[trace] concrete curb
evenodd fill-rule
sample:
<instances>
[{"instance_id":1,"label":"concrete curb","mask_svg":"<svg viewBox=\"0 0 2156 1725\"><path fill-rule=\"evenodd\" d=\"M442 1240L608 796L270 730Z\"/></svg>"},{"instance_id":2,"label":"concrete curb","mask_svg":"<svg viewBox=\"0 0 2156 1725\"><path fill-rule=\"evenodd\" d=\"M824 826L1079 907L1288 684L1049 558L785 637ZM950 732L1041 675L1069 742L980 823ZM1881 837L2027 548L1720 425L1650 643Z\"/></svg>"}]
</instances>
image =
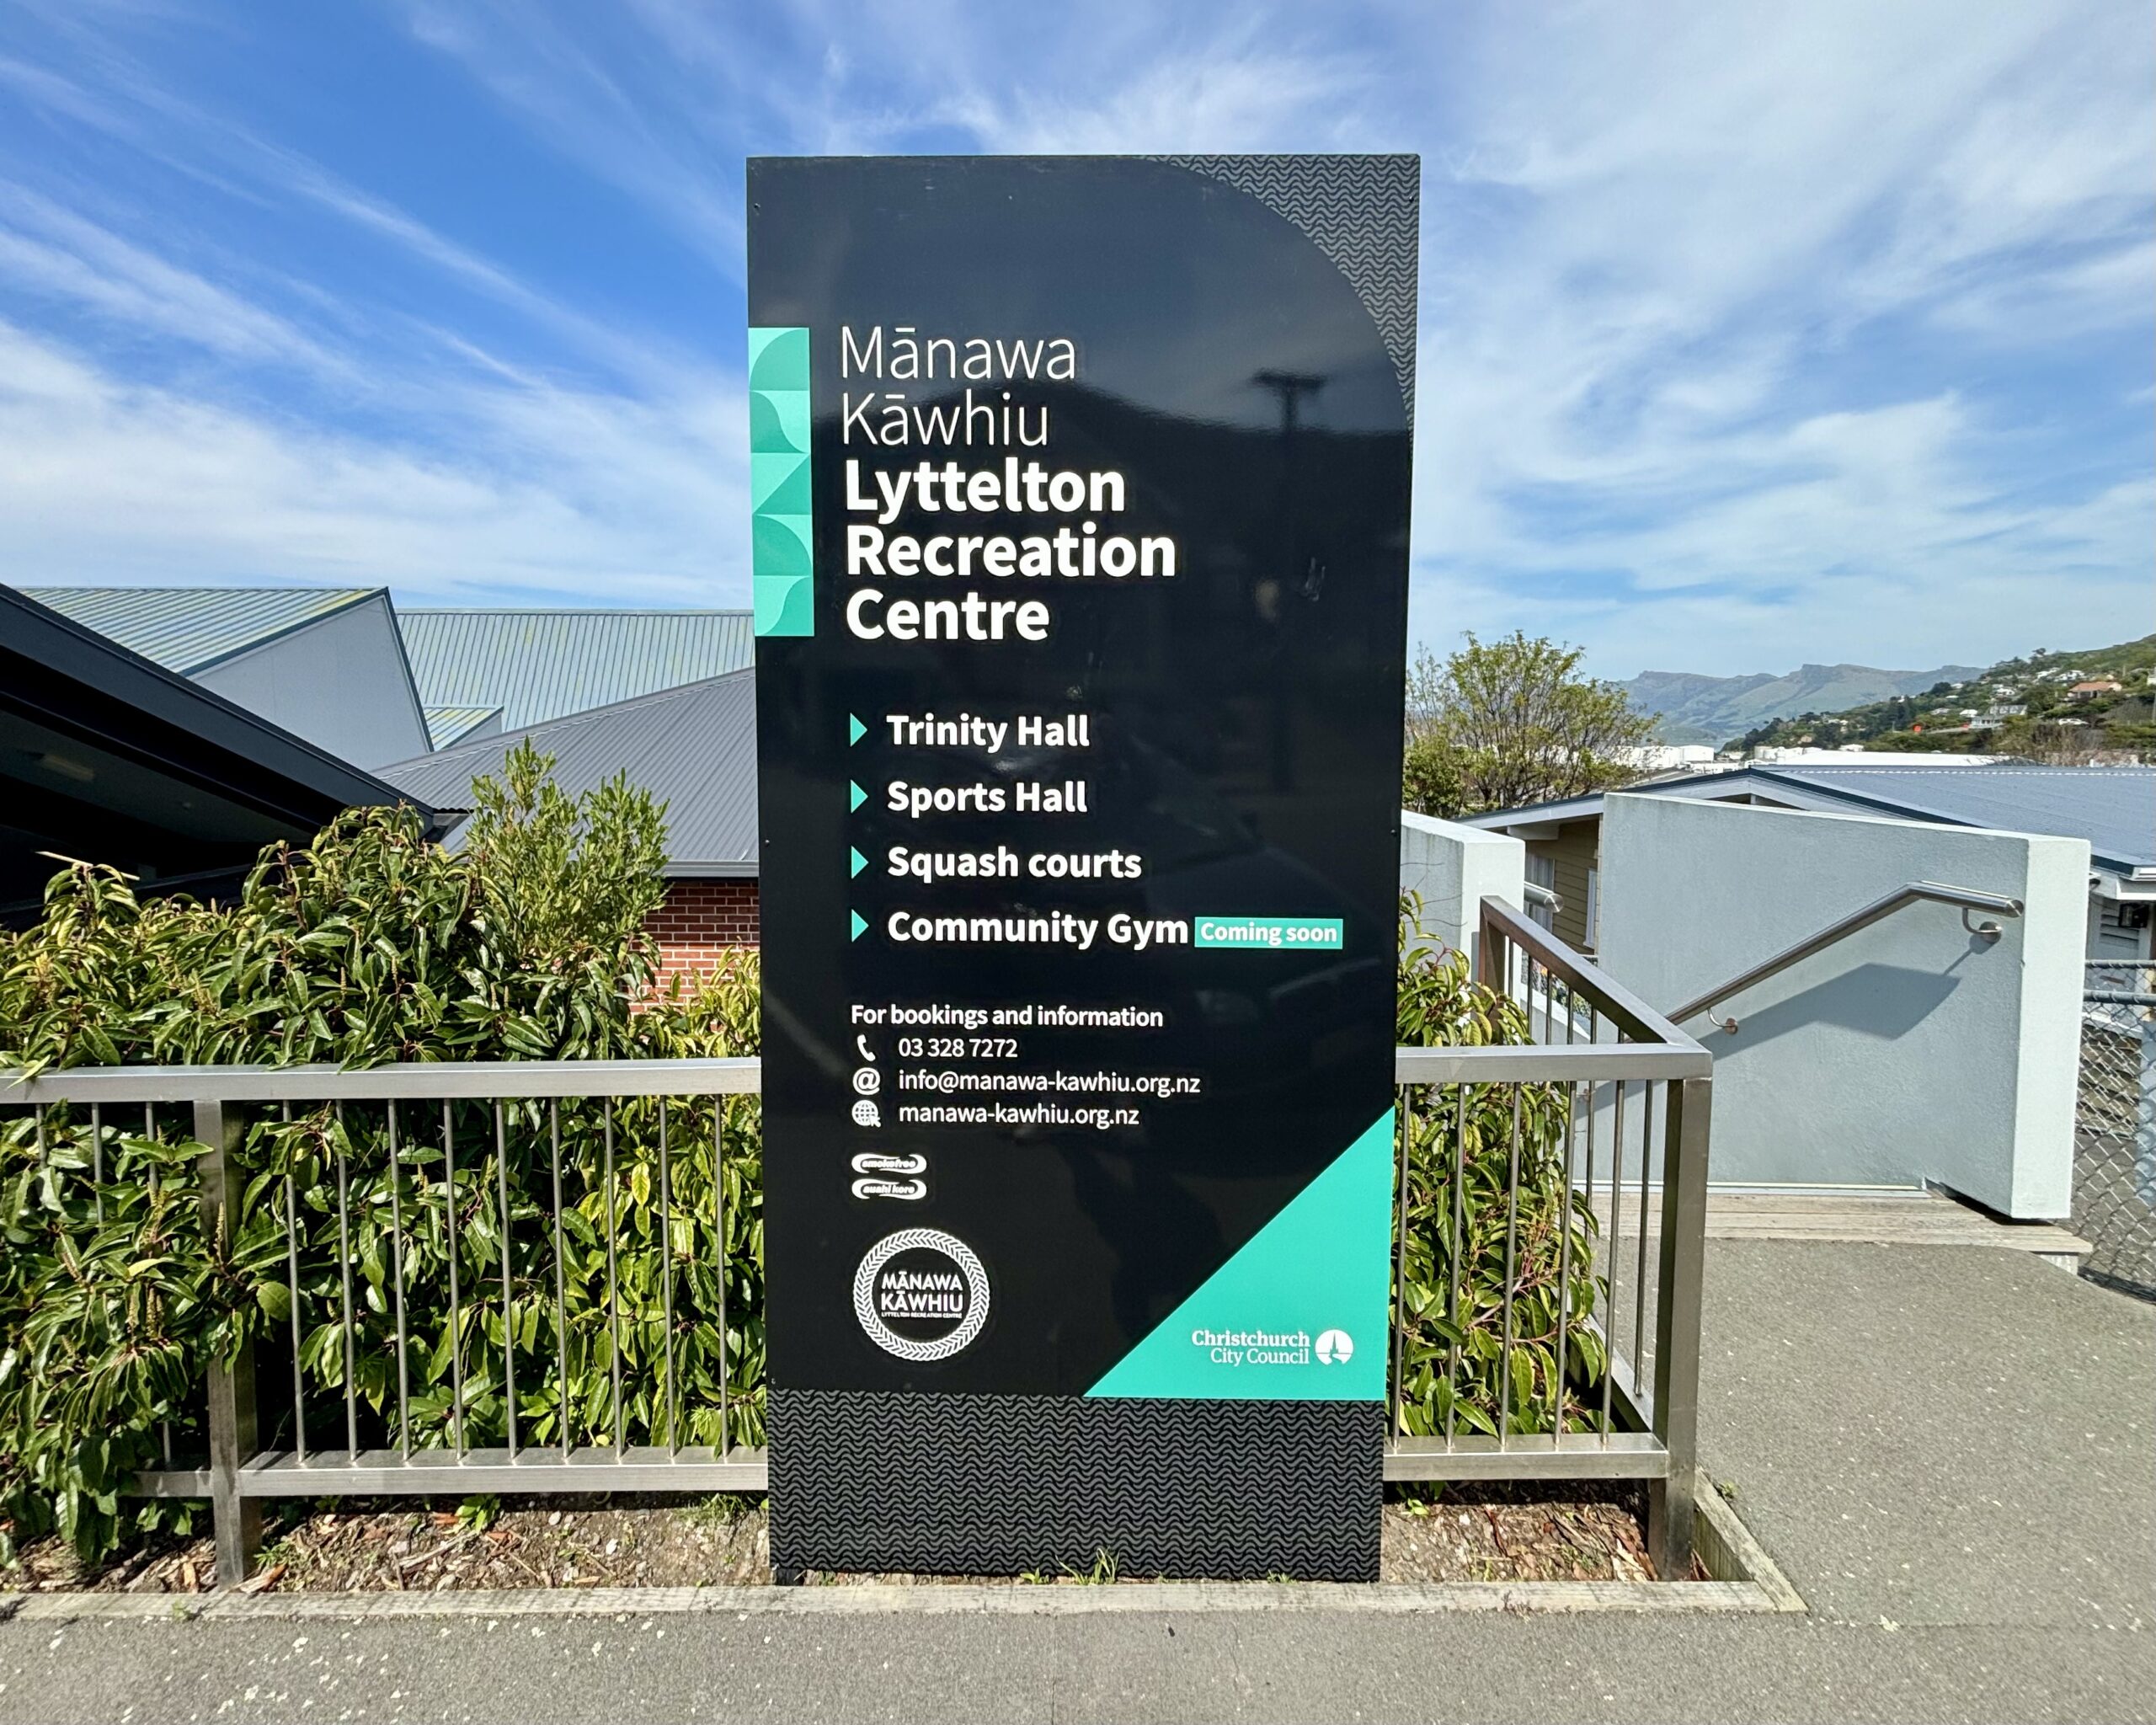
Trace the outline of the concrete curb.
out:
<instances>
[{"instance_id":1,"label":"concrete curb","mask_svg":"<svg viewBox=\"0 0 2156 1725\"><path fill-rule=\"evenodd\" d=\"M1709 1581L1677 1583L1572 1583L1385 1584L1225 1583L1137 1583L1096 1587L955 1584L476 1590L423 1594L318 1593L141 1596L51 1594L33 1596L16 1612L14 1621L51 1624L94 1621L278 1621L538 1617L613 1618L658 1615L834 1616L905 1614L1041 1616L1341 1612L1396 1615L1488 1611L1535 1615L1614 1612L1638 1615L1712 1613L1771 1614L1783 1608L1754 1583Z\"/></svg>"},{"instance_id":2,"label":"concrete curb","mask_svg":"<svg viewBox=\"0 0 2156 1725\"><path fill-rule=\"evenodd\" d=\"M1700 1563L1717 1582L1750 1584L1774 1602L1769 1609L1780 1612L1805 1613L1809 1609L1793 1585L1738 1517L1703 1468L1695 1474L1694 1493L1696 1513L1694 1543Z\"/></svg>"},{"instance_id":3,"label":"concrete curb","mask_svg":"<svg viewBox=\"0 0 2156 1725\"><path fill-rule=\"evenodd\" d=\"M0 1622L248 1621L369 1621L389 1619L622 1618L643 1616L717 1615L780 1616L877 1615L1062 1616L1341 1612L1396 1616L1498 1611L1519 1615L1769 1615L1806 1612L1805 1602L1701 1471L1697 1479L1697 1554L1713 1580L1668 1583L1588 1582L1398 1583L1146 1582L1097 1586L956 1583L489 1589L415 1593L216 1593L192 1595L46 1593L0 1598Z\"/></svg>"}]
</instances>

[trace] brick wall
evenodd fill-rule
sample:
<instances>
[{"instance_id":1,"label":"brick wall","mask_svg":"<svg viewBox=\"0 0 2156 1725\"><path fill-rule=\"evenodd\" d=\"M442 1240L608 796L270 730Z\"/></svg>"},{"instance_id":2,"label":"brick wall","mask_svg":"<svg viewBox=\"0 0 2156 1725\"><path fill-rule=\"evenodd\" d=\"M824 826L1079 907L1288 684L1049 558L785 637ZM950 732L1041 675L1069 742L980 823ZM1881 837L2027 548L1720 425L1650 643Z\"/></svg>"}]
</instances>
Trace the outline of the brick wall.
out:
<instances>
[{"instance_id":1,"label":"brick wall","mask_svg":"<svg viewBox=\"0 0 2156 1725\"><path fill-rule=\"evenodd\" d=\"M661 948L660 986L675 974L710 971L727 948L759 945L758 881L752 879L670 881L665 900L646 924Z\"/></svg>"}]
</instances>

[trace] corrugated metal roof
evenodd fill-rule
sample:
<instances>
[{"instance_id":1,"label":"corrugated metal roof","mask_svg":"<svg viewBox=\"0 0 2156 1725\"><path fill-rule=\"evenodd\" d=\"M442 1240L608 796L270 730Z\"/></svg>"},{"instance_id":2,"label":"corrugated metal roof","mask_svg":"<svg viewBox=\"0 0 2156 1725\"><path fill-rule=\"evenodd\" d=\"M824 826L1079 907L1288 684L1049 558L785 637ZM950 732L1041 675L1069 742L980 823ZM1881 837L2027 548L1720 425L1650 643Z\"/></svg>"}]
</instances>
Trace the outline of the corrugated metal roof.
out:
<instances>
[{"instance_id":1,"label":"corrugated metal roof","mask_svg":"<svg viewBox=\"0 0 2156 1725\"><path fill-rule=\"evenodd\" d=\"M35 601L174 672L190 676L299 627L319 620L384 592L382 589L259 588L25 588L19 589Z\"/></svg>"},{"instance_id":2,"label":"corrugated metal roof","mask_svg":"<svg viewBox=\"0 0 2156 1725\"><path fill-rule=\"evenodd\" d=\"M473 779L499 773L510 750L524 740L556 758L555 782L572 795L593 788L620 772L667 804L669 873L679 877L755 876L759 872L754 676L745 670L458 745L380 770L382 777L439 808L470 808Z\"/></svg>"},{"instance_id":3,"label":"corrugated metal roof","mask_svg":"<svg viewBox=\"0 0 2156 1725\"><path fill-rule=\"evenodd\" d=\"M754 642L748 611L495 610L400 608L398 615L421 699L430 706L500 706L505 727L517 729L748 668L754 664Z\"/></svg>"},{"instance_id":4,"label":"corrugated metal roof","mask_svg":"<svg viewBox=\"0 0 2156 1725\"><path fill-rule=\"evenodd\" d=\"M2085 838L2098 863L2121 871L2156 866L2156 767L1857 766L1762 766L1753 770L1769 781L1790 782L1878 807L1881 811L1977 827Z\"/></svg>"},{"instance_id":5,"label":"corrugated metal roof","mask_svg":"<svg viewBox=\"0 0 2156 1725\"><path fill-rule=\"evenodd\" d=\"M425 721L432 745L436 750L450 747L471 731L504 712L499 705L490 706L429 706L424 708Z\"/></svg>"}]
</instances>

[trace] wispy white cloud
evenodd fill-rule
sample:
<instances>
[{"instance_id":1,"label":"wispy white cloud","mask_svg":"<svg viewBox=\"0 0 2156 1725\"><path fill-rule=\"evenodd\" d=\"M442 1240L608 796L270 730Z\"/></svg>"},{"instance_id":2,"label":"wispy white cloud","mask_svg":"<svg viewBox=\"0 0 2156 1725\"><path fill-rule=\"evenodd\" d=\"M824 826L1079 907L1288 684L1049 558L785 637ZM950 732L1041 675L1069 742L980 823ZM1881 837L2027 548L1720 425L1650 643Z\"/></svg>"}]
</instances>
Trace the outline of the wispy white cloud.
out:
<instances>
[{"instance_id":1,"label":"wispy white cloud","mask_svg":"<svg viewBox=\"0 0 2156 1725\"><path fill-rule=\"evenodd\" d=\"M2024 434L2027 397L1984 390L1990 359L1967 351L1972 326L2020 350L2035 374L2069 337L2148 328L2148 48L2120 10L1825 6L1662 11L1648 28L1636 8L1570 8L1561 33L1520 23L1476 39L1457 83L1470 148L1433 161L1417 498L1422 632L1442 638L1465 619L1572 617L1598 668L1776 666L1793 655L1929 662L2017 650L2032 606L2114 633L2146 612L2147 542L2073 520L2096 490L2148 503L2147 446L2097 431L2068 456L2035 448Z\"/></svg>"},{"instance_id":2,"label":"wispy white cloud","mask_svg":"<svg viewBox=\"0 0 2156 1725\"><path fill-rule=\"evenodd\" d=\"M0 181L0 280L12 281L27 293L83 309L135 330L152 330L236 360L278 360L338 370L340 363L293 323L23 187Z\"/></svg>"},{"instance_id":3,"label":"wispy white cloud","mask_svg":"<svg viewBox=\"0 0 2156 1725\"><path fill-rule=\"evenodd\" d=\"M47 115L157 155L157 164L238 194L274 225L280 211L312 206L403 270L512 314L507 328L480 330L438 291L434 317L376 296L364 275L299 276L213 243L182 214L152 207L126 188L56 179L49 192L0 180L0 307L13 303L17 322L0 326L0 509L14 558L49 580L387 580L414 595L593 596L651 602L729 602L746 596L743 398L732 367L699 348L580 310L310 158L152 83L140 62L116 51L100 56L95 90L55 73L13 79Z\"/></svg>"},{"instance_id":4,"label":"wispy white cloud","mask_svg":"<svg viewBox=\"0 0 2156 1725\"><path fill-rule=\"evenodd\" d=\"M93 571L157 565L146 523L165 513L163 572L378 574L426 586L648 597L738 594L741 453L731 351L740 310L741 157L766 152L1411 148L1426 159L1414 626L1428 640L1518 623L1586 641L1597 670L1779 668L1796 657L1928 663L2019 651L2034 616L2060 636L2111 634L2144 617L2155 490L2145 411L2156 256L2156 49L2135 9L2100 0L2025 8L1835 0L1785 8L1617 3L1430 8L1409 0L1350 0L1327 10L1101 0L1070 9L781 0L752 9L649 0L608 8L385 0L381 16L578 185L610 187L709 301L708 316L656 315L635 291L501 257L439 209L420 215L371 183L365 163L302 150L259 112L204 97L166 65L174 27L46 8L58 51L0 59L0 81L56 136L75 129L256 211L257 234L324 218L424 291L381 291L367 270L217 252L178 209L114 190L93 209L35 161L0 160L26 190L0 207L0 307L14 307L19 363L75 380L55 396L6 380L0 459L46 460L40 498L10 492L45 556ZM217 362L158 370L141 358L158 341ZM280 368L317 380L318 403L260 383Z\"/></svg>"},{"instance_id":5,"label":"wispy white cloud","mask_svg":"<svg viewBox=\"0 0 2156 1725\"><path fill-rule=\"evenodd\" d=\"M654 406L563 392L467 392L456 405L463 435L442 448L331 432L117 378L26 331L0 324L0 517L8 522L11 564L42 579L93 582L385 582L419 597L552 596L565 601L706 603L740 600L746 501L730 448L746 409L738 394Z\"/></svg>"}]
</instances>

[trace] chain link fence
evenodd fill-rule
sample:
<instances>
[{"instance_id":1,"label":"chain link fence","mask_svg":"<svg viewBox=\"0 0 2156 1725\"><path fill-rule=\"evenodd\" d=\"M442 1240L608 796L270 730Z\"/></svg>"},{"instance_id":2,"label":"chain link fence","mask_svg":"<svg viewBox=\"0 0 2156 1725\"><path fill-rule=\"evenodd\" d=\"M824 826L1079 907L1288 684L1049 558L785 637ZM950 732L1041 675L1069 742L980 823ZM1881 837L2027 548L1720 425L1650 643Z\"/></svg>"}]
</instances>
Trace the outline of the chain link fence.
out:
<instances>
[{"instance_id":1,"label":"chain link fence","mask_svg":"<svg viewBox=\"0 0 2156 1725\"><path fill-rule=\"evenodd\" d=\"M2089 1279L2137 1297L2156 1301L2156 964L2091 960L2085 972L2072 1223L2094 1248L2083 1268Z\"/></svg>"}]
</instances>

